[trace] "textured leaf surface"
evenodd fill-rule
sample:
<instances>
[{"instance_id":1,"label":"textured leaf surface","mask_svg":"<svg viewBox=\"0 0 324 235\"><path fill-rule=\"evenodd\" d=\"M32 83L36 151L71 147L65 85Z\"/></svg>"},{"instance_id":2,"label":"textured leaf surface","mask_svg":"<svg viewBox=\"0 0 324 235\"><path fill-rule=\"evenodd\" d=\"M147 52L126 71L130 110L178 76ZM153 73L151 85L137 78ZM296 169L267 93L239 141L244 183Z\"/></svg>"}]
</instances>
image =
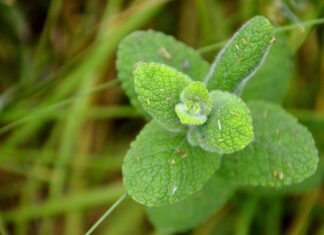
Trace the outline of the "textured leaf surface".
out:
<instances>
[{"instance_id":1,"label":"textured leaf surface","mask_svg":"<svg viewBox=\"0 0 324 235\"><path fill-rule=\"evenodd\" d=\"M182 232L195 227L203 222L213 213L214 213L222 207L231 196L235 188L225 180L214 175L205 185L203 189L190 196L184 200L174 204L158 208L154 207L147 209L148 218L159 231L167 233Z\"/></svg>"},{"instance_id":2,"label":"textured leaf surface","mask_svg":"<svg viewBox=\"0 0 324 235\"><path fill-rule=\"evenodd\" d=\"M189 77L181 72L178 71L171 67L162 64L152 63L143 63L138 65L134 73L135 79L135 90L141 103L143 108L160 124L166 128L173 131L180 131L183 127L174 109L175 109L176 104L180 102L180 95L182 90L192 82Z\"/></svg>"},{"instance_id":3,"label":"textured leaf surface","mask_svg":"<svg viewBox=\"0 0 324 235\"><path fill-rule=\"evenodd\" d=\"M233 37L218 55L207 77L208 85L209 90L213 90L218 89L232 92L236 92L242 89L247 80L257 68L262 61L274 39L274 31L272 26L268 20L261 16L256 16L244 25L242 27Z\"/></svg>"},{"instance_id":4,"label":"textured leaf surface","mask_svg":"<svg viewBox=\"0 0 324 235\"><path fill-rule=\"evenodd\" d=\"M203 115L207 115L210 113L211 109L211 99L208 91L204 83L200 82L194 82L185 88L181 94L181 98L182 102L191 101L197 102L201 108L201 112Z\"/></svg>"},{"instance_id":5,"label":"textured leaf surface","mask_svg":"<svg viewBox=\"0 0 324 235\"><path fill-rule=\"evenodd\" d=\"M241 150L249 144L253 138L253 130L251 114L245 103L238 97L227 92L217 91L211 92L212 106L212 111L206 123L197 127L200 134L200 146L208 151L224 153L230 153Z\"/></svg>"},{"instance_id":6,"label":"textured leaf surface","mask_svg":"<svg viewBox=\"0 0 324 235\"><path fill-rule=\"evenodd\" d=\"M243 150L223 158L222 165L220 172L228 178L241 184L250 185L273 186L282 186L300 182L312 175L316 171L318 160L318 153L312 136L306 128L297 122L296 118L286 112L278 106L272 104L259 101L260 102L251 102L249 106L252 113L255 136L255 140Z\"/></svg>"},{"instance_id":7,"label":"textured leaf surface","mask_svg":"<svg viewBox=\"0 0 324 235\"><path fill-rule=\"evenodd\" d=\"M263 100L276 103L282 103L285 96L288 91L289 85L292 75L293 62L292 57L287 40L283 35L276 35L276 40L265 59L264 63L260 67L260 68L250 79L246 85L243 91L242 96L243 100L247 101L254 100Z\"/></svg>"},{"instance_id":8,"label":"textured leaf surface","mask_svg":"<svg viewBox=\"0 0 324 235\"><path fill-rule=\"evenodd\" d=\"M145 112L137 98L134 88L134 83L133 70L135 65L140 62L153 62L162 63L173 67L189 76L194 80L198 81L202 81L208 72L209 64L201 58L201 57L196 51L171 37L159 32L149 31L137 31L126 37L119 45L117 55L117 61L118 77L122 82L122 86L134 107L144 114Z\"/></svg>"},{"instance_id":9,"label":"textured leaf surface","mask_svg":"<svg viewBox=\"0 0 324 235\"><path fill-rule=\"evenodd\" d=\"M181 123L187 125L200 125L206 122L207 118L207 116L200 114L200 108L197 103L189 102L185 103L187 104L180 104L176 105L175 110L178 117ZM189 111L192 110L191 112Z\"/></svg>"},{"instance_id":10,"label":"textured leaf surface","mask_svg":"<svg viewBox=\"0 0 324 235\"><path fill-rule=\"evenodd\" d=\"M193 146L199 146L202 138L198 128L196 126L192 126L188 129L187 134L187 139L189 143Z\"/></svg>"},{"instance_id":11,"label":"textured leaf surface","mask_svg":"<svg viewBox=\"0 0 324 235\"><path fill-rule=\"evenodd\" d=\"M312 191L319 187L322 183L322 181L324 174L324 168L323 161L321 164L321 161L319 165L318 163L318 167L314 174L307 178L301 182L283 187L278 188L277 190L279 195L291 195L304 194Z\"/></svg>"},{"instance_id":12,"label":"textured leaf surface","mask_svg":"<svg viewBox=\"0 0 324 235\"><path fill-rule=\"evenodd\" d=\"M220 163L220 156L206 152L200 148L191 146L187 143L186 138L184 133L173 133L161 128L156 122L149 122L131 145L130 149L126 155L123 166L123 174L124 184L132 198L142 204L149 206L160 206L170 204L182 200L193 193L201 189L203 186L219 167Z\"/></svg>"},{"instance_id":13,"label":"textured leaf surface","mask_svg":"<svg viewBox=\"0 0 324 235\"><path fill-rule=\"evenodd\" d=\"M176 106L175 110L182 124L193 125L200 125L206 122L208 116L211 110L211 99L208 91L203 82L193 82L184 89L181 93L181 103Z\"/></svg>"},{"instance_id":14,"label":"textured leaf surface","mask_svg":"<svg viewBox=\"0 0 324 235\"><path fill-rule=\"evenodd\" d=\"M295 195L304 194L312 191L319 187L321 185L323 177L324 167L323 163L318 165L318 168L314 174L301 182L281 187L272 188L259 186L258 187L252 186L246 187L245 190L246 191L252 194L256 194L256 193L266 197L280 196Z\"/></svg>"}]
</instances>

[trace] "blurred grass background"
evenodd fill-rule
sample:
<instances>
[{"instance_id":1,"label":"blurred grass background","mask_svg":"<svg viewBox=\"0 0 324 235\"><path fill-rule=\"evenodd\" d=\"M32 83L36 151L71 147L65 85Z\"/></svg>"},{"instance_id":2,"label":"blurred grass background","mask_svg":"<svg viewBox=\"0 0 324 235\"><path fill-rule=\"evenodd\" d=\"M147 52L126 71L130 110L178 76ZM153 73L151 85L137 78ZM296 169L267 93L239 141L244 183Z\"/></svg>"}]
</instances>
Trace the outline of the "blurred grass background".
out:
<instances>
[{"instance_id":1,"label":"blurred grass background","mask_svg":"<svg viewBox=\"0 0 324 235\"><path fill-rule=\"evenodd\" d=\"M0 205L0 234L39 234L54 235L61 234L76 235L83 234L113 202L125 193L120 171L123 158L131 142L145 122L129 104L116 79L115 56L117 45L124 36L137 29L155 29L171 35L195 48L200 48L229 39L241 24L257 14L265 15L278 27L324 17L324 3L320 0L274 0L270 1L244 0L227 1L215 0L71 0L67 1L59 0L0 0ZM322 186L322 173L318 180L306 189L295 195L252 196L247 192L240 192L220 211L200 227L187 233L196 235L205 234L324 234L324 190ZM290 47L294 54L294 70L289 92L283 105L313 132L322 159L324 151L324 25L304 27L297 27L288 31ZM124 235L158 234L146 219L143 207L127 198L98 229L94 234ZM205 59L212 60L219 48L215 46L201 50Z\"/></svg>"}]
</instances>

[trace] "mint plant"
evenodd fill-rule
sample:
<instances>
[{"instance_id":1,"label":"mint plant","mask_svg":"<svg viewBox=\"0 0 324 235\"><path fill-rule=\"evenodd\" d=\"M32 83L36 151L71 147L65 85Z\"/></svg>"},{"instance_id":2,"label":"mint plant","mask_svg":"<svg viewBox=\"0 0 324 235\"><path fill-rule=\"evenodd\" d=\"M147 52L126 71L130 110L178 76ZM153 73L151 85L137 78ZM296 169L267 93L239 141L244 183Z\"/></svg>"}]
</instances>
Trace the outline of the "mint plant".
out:
<instances>
[{"instance_id":1,"label":"mint plant","mask_svg":"<svg viewBox=\"0 0 324 235\"><path fill-rule=\"evenodd\" d=\"M257 100L260 96L249 95L254 90L249 87L249 94L244 90L250 79L257 84L257 71L265 59L271 47L276 41L275 30L268 20L261 16L256 16L244 25L239 30L221 51L211 65L200 57L198 52L169 36L153 31L137 31L126 37L119 45L117 67L122 86L134 107L150 121L139 134L127 153L122 168L124 183L128 193L134 200L148 207L148 215L153 224L163 231L183 231L199 224L211 213L222 206L237 188L243 186L255 186L280 187L300 182L312 175L317 167L318 155L313 138L307 129L297 122L295 118L277 105L263 100ZM189 208L191 212L177 219L173 216ZM247 103L240 97L242 93L244 97L249 97Z\"/></svg>"}]
</instances>

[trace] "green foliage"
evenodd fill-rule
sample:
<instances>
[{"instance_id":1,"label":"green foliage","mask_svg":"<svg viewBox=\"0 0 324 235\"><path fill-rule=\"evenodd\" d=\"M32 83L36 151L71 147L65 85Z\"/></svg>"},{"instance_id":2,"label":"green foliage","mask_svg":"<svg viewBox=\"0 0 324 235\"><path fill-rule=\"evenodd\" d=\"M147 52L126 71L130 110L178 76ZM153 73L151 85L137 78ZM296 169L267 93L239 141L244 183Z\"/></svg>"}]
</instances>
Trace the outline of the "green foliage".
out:
<instances>
[{"instance_id":1,"label":"green foliage","mask_svg":"<svg viewBox=\"0 0 324 235\"><path fill-rule=\"evenodd\" d=\"M249 109L243 101L238 97L229 93L220 91L213 91L211 94L213 108L207 122L203 125L197 127L199 137L198 140L200 146L208 151L223 153L230 153L241 150L249 144L253 137L253 130L252 121Z\"/></svg>"},{"instance_id":2,"label":"green foliage","mask_svg":"<svg viewBox=\"0 0 324 235\"><path fill-rule=\"evenodd\" d=\"M135 80L135 90L138 96L138 99L141 103L143 108L158 122L163 126L172 131L180 131L182 126L174 110L177 103L179 103L180 92L191 82L190 78L186 75L172 68L162 64L150 63L143 63L137 66L134 72Z\"/></svg>"},{"instance_id":3,"label":"green foliage","mask_svg":"<svg viewBox=\"0 0 324 235\"><path fill-rule=\"evenodd\" d=\"M252 113L255 136L255 140L243 150L232 154L222 160L221 174L229 179L244 185L257 185L274 187L275 186L282 186L300 182L313 174L317 168L318 158L318 153L312 136L306 128L297 122L296 118L286 112L281 107L272 104L259 101L248 103Z\"/></svg>"},{"instance_id":4,"label":"green foliage","mask_svg":"<svg viewBox=\"0 0 324 235\"><path fill-rule=\"evenodd\" d=\"M316 172L313 175L298 183L288 185L284 187L274 187L252 186L245 186L244 189L251 194L256 194L256 193L262 196L268 197L277 196L281 196L298 195L309 192L314 190L321 185L322 180L324 171L324 163L320 161L319 162ZM236 184L238 183L233 181L232 183Z\"/></svg>"},{"instance_id":5,"label":"green foliage","mask_svg":"<svg viewBox=\"0 0 324 235\"><path fill-rule=\"evenodd\" d=\"M276 41L270 49L268 54L263 63L246 85L242 93L242 98L244 101L257 100L263 100L276 103L282 103L283 99L287 92L289 87L289 83L291 79L293 66L292 55L288 44L285 35L281 34L276 34Z\"/></svg>"},{"instance_id":6,"label":"green foliage","mask_svg":"<svg viewBox=\"0 0 324 235\"><path fill-rule=\"evenodd\" d=\"M175 110L182 124L195 125L200 125L206 122L208 116L211 111L211 99L207 89L202 82L193 82L182 91L181 96L181 103L175 106Z\"/></svg>"},{"instance_id":7,"label":"green foliage","mask_svg":"<svg viewBox=\"0 0 324 235\"><path fill-rule=\"evenodd\" d=\"M185 134L170 132L161 127L153 121L148 124L141 132L133 143L124 160L123 169L124 184L133 199L147 206L160 206L174 203L183 199L195 192L201 189L208 179L213 175L220 165L220 157L216 154L207 152L198 147L194 147L187 143Z\"/></svg>"},{"instance_id":8,"label":"green foliage","mask_svg":"<svg viewBox=\"0 0 324 235\"><path fill-rule=\"evenodd\" d=\"M235 191L235 186L223 179L217 176L217 173L206 183L202 190L193 194L184 200L174 204L161 207L157 207L147 208L148 218L159 231L166 233L181 232L195 227L201 223L213 213L222 207Z\"/></svg>"},{"instance_id":9,"label":"green foliage","mask_svg":"<svg viewBox=\"0 0 324 235\"><path fill-rule=\"evenodd\" d=\"M194 80L198 81L202 81L207 72L208 72L209 64L201 58L201 56L195 50L176 40L173 37L165 35L159 32L149 31L137 31L124 38L119 45L117 56L118 79L122 80L122 86L134 107L147 116L140 103L134 89L133 69L136 64L144 62L153 62L166 64L186 74Z\"/></svg>"},{"instance_id":10,"label":"green foliage","mask_svg":"<svg viewBox=\"0 0 324 235\"><path fill-rule=\"evenodd\" d=\"M163 34L152 32L135 32L123 40L119 47L117 65L122 85L134 106L145 114L149 114L153 119L140 133L127 152L123 165L123 174L124 184L130 196L136 201L149 207L148 214L153 224L160 230L166 232L184 231L197 225L224 204L237 186L284 186L300 182L312 175L316 169L318 160L317 151L311 134L292 116L276 105L259 101L246 104L238 95L242 92L245 100L262 99L277 102L281 102L287 87L288 76L291 64L286 46L282 39L271 49L269 58L265 59L271 45L275 40L273 28L267 19L257 15L243 26L233 37L220 53L208 71L208 64L192 49ZM248 81L252 76L251 85L247 85L247 91L243 90ZM266 63L257 72L264 59ZM270 90L263 93L264 88ZM271 98L270 94L278 94ZM260 91L254 93L255 88Z\"/></svg>"},{"instance_id":11,"label":"green foliage","mask_svg":"<svg viewBox=\"0 0 324 235\"><path fill-rule=\"evenodd\" d=\"M183 231L199 225L195 230L186 234L322 234L324 230L322 207L323 160L323 151L318 154L321 158L316 173L302 182L281 187L243 186L240 181L219 177L219 169L202 185L202 189L190 194L191 186L183 184L182 188L188 187L188 194L177 202L159 207L149 208L132 199L119 177L125 155L136 130L143 126L143 117L148 121L152 118L159 131L155 134L166 133L162 146L173 148L172 141L174 136L182 136L185 146L196 150L194 166L201 167L201 161L207 154L211 162L229 159L233 154L218 155L207 151L200 146L200 129L212 115L208 98L203 103L194 98L211 97L210 93L221 88L209 89L204 82L208 73L213 50L219 50L223 40L230 39L231 33L244 19L248 19L258 12L268 15L275 26L275 40L268 53L244 87L240 97L243 101L262 100L279 103L285 98L285 105L313 134L319 151L324 150L324 118L320 103L322 95L320 61L324 48L320 28L314 25L324 23L324 18L317 19L323 12L323 1L249 1L211 1L175 1L165 0L143 1L124 1L120 0L104 1L21 1L3 0L0 4L0 37L1 123L0 194L1 199L0 234L90 235L92 228L86 233L92 223L100 224L100 229L92 234L135 235L161 234L148 226L144 218L145 208L155 228L167 232ZM142 63L153 63L168 66L190 78L191 82L181 90L176 103L172 108L174 120L181 131L172 133L161 124L144 109L135 90L135 69ZM146 136L147 141L141 146L153 154L144 161L155 159L155 151L160 149L159 137ZM158 29L169 33L195 47L204 46L196 51L170 37L158 32L148 31L133 32L145 28ZM118 49L117 65L118 79L114 68L116 47L123 40ZM165 170L154 168L150 174L165 174ZM110 209L99 220L98 215L110 205ZM127 101L120 91L120 84L126 92ZM185 165L183 177L192 168ZM285 96L289 82L291 82L289 96ZM143 194L153 194L149 186ZM287 38L281 37L278 32L287 34ZM108 214L108 223L101 223ZM214 217L204 222L210 215ZM239 96L239 90L233 91ZM209 61L202 60L201 55Z\"/></svg>"},{"instance_id":12,"label":"green foliage","mask_svg":"<svg viewBox=\"0 0 324 235\"><path fill-rule=\"evenodd\" d=\"M206 82L210 90L218 89L233 92L240 92L249 78L256 70L269 50L270 46L274 40L274 31L272 26L268 20L261 16L256 16L243 26L241 28L233 37L218 55L206 79Z\"/></svg>"}]
</instances>

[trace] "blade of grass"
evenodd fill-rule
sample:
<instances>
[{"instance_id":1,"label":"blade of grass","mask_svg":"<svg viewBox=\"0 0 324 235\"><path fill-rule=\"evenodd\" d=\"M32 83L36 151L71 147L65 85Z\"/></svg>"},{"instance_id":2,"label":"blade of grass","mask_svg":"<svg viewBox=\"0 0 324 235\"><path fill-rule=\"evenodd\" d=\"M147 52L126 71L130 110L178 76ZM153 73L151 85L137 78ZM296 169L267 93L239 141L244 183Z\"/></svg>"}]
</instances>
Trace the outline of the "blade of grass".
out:
<instances>
[{"instance_id":1,"label":"blade of grass","mask_svg":"<svg viewBox=\"0 0 324 235\"><path fill-rule=\"evenodd\" d=\"M106 34L106 40L100 39L99 43L93 44L92 49L87 57L76 70L72 70L74 72L66 77L66 81L73 80L79 84L79 78L86 74L87 74L87 69L94 70L101 67L105 61L105 57L112 52L115 47L121 39L125 35L132 30L138 27L155 13L158 8L170 0L159 0L152 2L145 2L127 11L116 19L117 24L109 30ZM33 114L18 120L5 126L0 129L0 134L2 134L29 120L33 118ZM45 104L42 109L42 112L47 112L47 104ZM131 17L133 17L131 22L126 20ZM120 23L124 21L126 21L122 26ZM64 105L62 104L55 104L58 106ZM107 43L108 40L111 43ZM135 16L130 16L133 14Z\"/></svg>"},{"instance_id":2,"label":"blade of grass","mask_svg":"<svg viewBox=\"0 0 324 235\"><path fill-rule=\"evenodd\" d=\"M18 165L8 164L1 164L0 169L5 172L9 172L12 174L21 175L19 176L24 176L27 178L31 178L46 182L48 182L50 177L50 170L44 167L40 168L36 171L30 171L28 168L19 166Z\"/></svg>"},{"instance_id":3,"label":"blade of grass","mask_svg":"<svg viewBox=\"0 0 324 235\"><path fill-rule=\"evenodd\" d=\"M39 109L19 119L0 128L0 135L5 133L11 130L16 127L36 118L45 117L51 112L57 111L59 109L78 100L78 99L89 95L102 90L107 89L119 83L119 80L116 79L108 82L83 93L78 94L76 97L66 99L54 104ZM45 121L43 120L39 120L39 122Z\"/></svg>"},{"instance_id":4,"label":"blade of grass","mask_svg":"<svg viewBox=\"0 0 324 235\"><path fill-rule=\"evenodd\" d=\"M44 150L32 149L15 149L9 153L11 154L6 156L1 156L0 161L0 167L10 172L11 172L10 164L16 167L22 167L18 165L29 165L33 163L35 159L39 159L39 162L43 168L45 165L49 167L53 166L56 160L57 152L48 148L50 147L44 147ZM77 161L75 162L70 162L67 166L70 171L77 170L81 168L84 170L91 171L115 172L120 170L121 165L125 152L119 153L113 153L111 157L107 154L110 151L105 151L105 153L99 154L89 154L88 158L91 158L91 161L85 164L83 164ZM46 179L44 174L40 174L42 175L41 179L48 180L48 178ZM23 172L24 175L34 174L36 173L29 173ZM103 164L102 159L104 159L107 164ZM128 146L128 142L123 144ZM21 168L18 172L21 173L22 169ZM6 165L9 165L9 168L6 168ZM13 172L16 172L14 169Z\"/></svg>"},{"instance_id":5,"label":"blade of grass","mask_svg":"<svg viewBox=\"0 0 324 235\"><path fill-rule=\"evenodd\" d=\"M123 21L116 22L116 24L112 24L110 29L105 33L105 36L102 36L93 49L89 59L84 66L80 66L78 71L73 74L73 79L80 81L80 77L82 77L86 74L87 75L91 75L91 72L96 70L101 67L108 57L111 56L114 49L123 36L129 32L133 29L138 27L154 14L159 6L163 3L168 2L165 0L158 0L160 1L149 2L145 2L136 8L126 13L122 18ZM66 152L68 152L69 146L73 146L69 142L73 136L73 132L72 127L76 129L76 121L75 119L79 113L75 112L75 116L69 119L71 127L66 134L65 140L62 142L63 146L60 155L62 156L61 160L58 160L57 165L58 173L54 174L52 189L53 194L55 195L63 188L63 184L65 177L64 169L61 168L62 164L63 163L68 161ZM84 87L88 86L88 77L85 76ZM126 20L131 16L133 17L131 21Z\"/></svg>"},{"instance_id":6,"label":"blade of grass","mask_svg":"<svg viewBox=\"0 0 324 235\"><path fill-rule=\"evenodd\" d=\"M316 189L315 191L309 193L304 196L300 205L300 209L294 219L286 234L289 235L302 234L306 234L307 232L307 227L310 221L311 213L312 209L314 206L318 197L320 194L320 189Z\"/></svg>"},{"instance_id":7,"label":"blade of grass","mask_svg":"<svg viewBox=\"0 0 324 235\"><path fill-rule=\"evenodd\" d=\"M42 218L47 218L52 216L61 214L72 211L78 211L103 205L107 204L112 203L125 193L125 189L121 183L118 183L100 188L96 188L88 191L81 194L71 195L67 195L57 198L45 201L45 202L27 206L9 211L3 213L2 218L4 223L12 222L17 221L25 221Z\"/></svg>"},{"instance_id":8,"label":"blade of grass","mask_svg":"<svg viewBox=\"0 0 324 235\"><path fill-rule=\"evenodd\" d=\"M2 217L0 213L0 234L5 235L9 235L9 234L3 222L2 221Z\"/></svg>"},{"instance_id":9,"label":"blade of grass","mask_svg":"<svg viewBox=\"0 0 324 235\"><path fill-rule=\"evenodd\" d=\"M63 4L63 0L51 0L45 23L44 22L44 27L41 34L39 42L36 49L35 59L34 64L35 72L34 74L38 72L40 68L44 66L47 62L45 58L48 53L48 42L50 35L51 31L54 27L54 25L58 18ZM35 79L36 76L29 77Z\"/></svg>"},{"instance_id":10,"label":"blade of grass","mask_svg":"<svg viewBox=\"0 0 324 235\"><path fill-rule=\"evenodd\" d=\"M67 112L67 116L59 145L57 160L55 164L53 176L49 186L50 194L50 198L58 197L63 194L64 188L68 187L70 191L80 193L82 186L78 184L72 184L72 187L67 186L71 178L73 180L76 174L82 175L82 172L77 171L75 172L69 172L66 167L73 159L85 163L85 154L80 151L80 147L84 144L88 145L88 143L79 143L84 134L84 130L87 128L86 123L87 119L86 115L89 105L89 100L90 96L78 99L78 101L73 103L71 109ZM65 234L82 234L82 216L77 212L71 212L66 215L64 231ZM88 87L92 87L98 77L94 73L90 72L80 78L81 80L80 89L79 93L84 92ZM94 79L88 79L92 77Z\"/></svg>"},{"instance_id":11,"label":"blade of grass","mask_svg":"<svg viewBox=\"0 0 324 235\"><path fill-rule=\"evenodd\" d=\"M86 235L91 235L98 226L107 218L118 205L120 205L121 202L126 198L127 194L126 192L125 194L120 197L104 214L99 218L96 222L86 233Z\"/></svg>"},{"instance_id":12,"label":"blade of grass","mask_svg":"<svg viewBox=\"0 0 324 235\"><path fill-rule=\"evenodd\" d=\"M73 146L77 146L77 144L71 143L70 152L77 152L79 162L86 164L88 158L86 153L90 148L89 144L92 142L87 137L91 133L85 133L90 131L87 127L79 131L75 130L74 140L78 136L80 136L78 142L83 142L80 144L78 144L79 148L73 149ZM104 39L106 29L110 27L110 23L111 19L120 9L121 5L121 1L117 0L108 1L105 9L101 26L97 35L97 40L103 37ZM65 221L64 234L83 234L83 222L82 214L78 212L73 213L68 213L66 216ZM77 171L73 171L69 181L69 190L73 192L80 193L84 190L85 184L83 179L86 173L81 169ZM85 105L86 99L83 99L83 108L79 106L80 110L73 115L73 111L68 120L72 120L71 124L75 123L74 119L81 116L85 117L87 107ZM90 72L85 78L85 84L84 89L93 86L94 82L87 79L86 77L96 77L96 74L94 72ZM71 139L71 136L68 136L67 139ZM65 154L70 155L69 151ZM81 127L82 123L78 126ZM82 89L80 91L82 94Z\"/></svg>"},{"instance_id":13,"label":"blade of grass","mask_svg":"<svg viewBox=\"0 0 324 235\"><path fill-rule=\"evenodd\" d=\"M105 40L102 38L92 45L87 56L87 58L80 62L81 64L69 74L65 78L64 84L69 84L68 88L77 83L79 83L79 78L86 74L89 69L93 71L103 66L107 55L111 53L122 37L132 30L138 27L154 14L159 7L169 1L167 0L159 0L152 2L147 2L137 5L120 15L114 20L114 24L105 34ZM32 114L7 125L0 129L0 134L4 133L21 124L33 119L33 112ZM54 96L48 98L44 105L41 108L42 112L46 113L47 111L48 102L59 96L56 94L64 94L62 87L59 87L58 92L54 92ZM33 133L38 129L42 122L39 120L32 125L29 124L27 133L31 135ZM57 104L57 106L63 105L62 102L61 104ZM132 21L127 20L132 17Z\"/></svg>"},{"instance_id":14,"label":"blade of grass","mask_svg":"<svg viewBox=\"0 0 324 235\"><path fill-rule=\"evenodd\" d=\"M250 230L252 221L255 214L255 210L256 210L259 200L260 199L255 196L254 197L248 198L245 202L237 218L237 225L235 230L235 234L238 235L246 235L250 234Z\"/></svg>"},{"instance_id":15,"label":"blade of grass","mask_svg":"<svg viewBox=\"0 0 324 235\"><path fill-rule=\"evenodd\" d=\"M200 23L200 25L199 23L202 33L202 39L203 37L205 41L203 42L209 42L213 41L214 37L214 33L212 28L212 21L211 21L208 9L210 2L211 1L205 1L195 0L195 4L197 11Z\"/></svg>"},{"instance_id":16,"label":"blade of grass","mask_svg":"<svg viewBox=\"0 0 324 235\"><path fill-rule=\"evenodd\" d=\"M138 234L146 234L144 228L143 223L146 221L144 207L136 202L132 200L125 200L121 206L102 224L100 229L98 229L97 234L110 234L117 235ZM125 214L127 214L127 226L125 226L125 223L121 223L125 218Z\"/></svg>"},{"instance_id":17,"label":"blade of grass","mask_svg":"<svg viewBox=\"0 0 324 235\"><path fill-rule=\"evenodd\" d=\"M151 12L149 7L145 13L135 15L137 16L132 16L132 21L112 21L109 28L106 30L101 31L93 46L91 53L87 61L84 62L84 66L78 67L81 68L82 74L78 74L78 80L81 80L81 88L80 92L82 92L89 87L93 86L95 82L94 78L98 78L97 73L102 70L103 65L112 54L119 41L135 26L144 22L146 19L145 15L150 16L147 12ZM62 141L60 145L59 156L55 169L53 179L50 188L50 195L53 197L57 197L62 193L67 177L67 170L60 164L70 161L68 157L73 152L77 152L74 146L77 146L76 142L77 136L81 136L80 130L85 120L87 105L87 99L85 98L78 101L80 102L75 103L67 120L67 125L64 131ZM71 214L69 213L66 218L66 223L65 232L68 234L74 233L79 235L82 230L81 224L82 219L82 215L78 213ZM82 172L75 173L75 178L72 176L76 181L82 176ZM81 184L74 184L72 181L72 185L78 188L77 190L80 191ZM78 161L87 161L84 157L80 160L80 156L87 156L83 154L80 154ZM129 14L133 15L135 13L132 12ZM138 8L139 12L142 9Z\"/></svg>"},{"instance_id":18,"label":"blade of grass","mask_svg":"<svg viewBox=\"0 0 324 235\"><path fill-rule=\"evenodd\" d=\"M192 233L192 235L206 235L213 234L213 230L218 230L217 228L219 224L221 224L223 219L225 218L229 218L231 213L231 208L228 206L226 206L223 208L206 221L195 229L194 230Z\"/></svg>"},{"instance_id":19,"label":"blade of grass","mask_svg":"<svg viewBox=\"0 0 324 235\"><path fill-rule=\"evenodd\" d=\"M39 200L39 196L42 191L44 187L44 183L31 177L28 177L25 183L22 188L20 204L20 207L24 208L26 206L30 205ZM31 172L37 172L42 171L43 168L50 168L47 165L42 163L43 159L48 157L47 152L43 150L47 149L53 148L53 145L59 135L58 135L61 128L60 125L56 125L52 130L49 137L44 144L42 150L40 150L38 156L33 159L32 165L30 169ZM26 229L29 224L28 221L17 221L14 226L23 229L19 229L20 234L24 235L27 233L23 231L24 226ZM39 234L50 234L49 232L43 233L43 222L39 227ZM48 183L52 177L48 177L47 179ZM52 169L51 172L52 175Z\"/></svg>"},{"instance_id":20,"label":"blade of grass","mask_svg":"<svg viewBox=\"0 0 324 235\"><path fill-rule=\"evenodd\" d=\"M277 198L269 199L270 201L271 199L271 205L270 203L269 209L266 214L265 217L265 224L263 232L266 235L278 235L282 234L281 228L281 224L282 216L281 217L282 211L282 207L281 198L275 197ZM261 211L261 215L264 216L264 211ZM261 221L263 221L264 220L263 217Z\"/></svg>"},{"instance_id":21,"label":"blade of grass","mask_svg":"<svg viewBox=\"0 0 324 235\"><path fill-rule=\"evenodd\" d=\"M143 115L138 112L134 107L127 105L112 105L106 106L102 105L98 106L92 105L94 106L89 107L89 112L85 115L90 119L114 119L125 118L130 119L143 118ZM63 119L67 116L64 113L65 109L68 104L67 104L46 113L46 121L57 120ZM1 119L4 121L9 121L13 119L17 116L22 116L28 111L26 110L20 109L19 114L17 110L17 115L13 116L6 116ZM72 98L70 104L74 102L76 98ZM0 161L2 160L1 158Z\"/></svg>"}]
</instances>

